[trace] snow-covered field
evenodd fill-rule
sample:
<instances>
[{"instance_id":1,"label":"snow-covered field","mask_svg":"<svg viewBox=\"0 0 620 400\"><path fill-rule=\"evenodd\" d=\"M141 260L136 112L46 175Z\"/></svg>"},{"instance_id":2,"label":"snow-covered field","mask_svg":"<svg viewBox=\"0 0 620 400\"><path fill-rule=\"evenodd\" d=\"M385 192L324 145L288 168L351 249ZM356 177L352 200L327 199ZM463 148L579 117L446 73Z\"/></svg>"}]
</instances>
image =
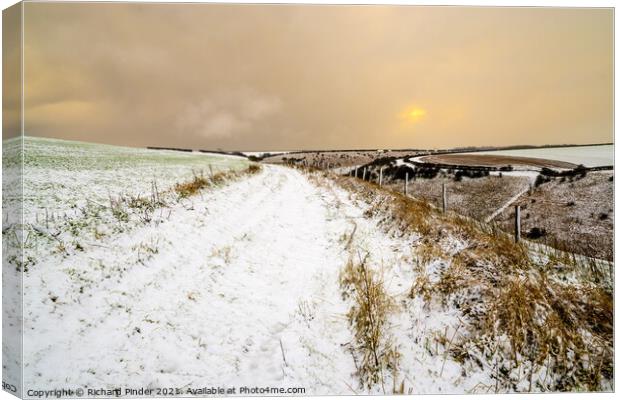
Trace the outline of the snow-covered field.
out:
<instances>
[{"instance_id":1,"label":"snow-covered field","mask_svg":"<svg viewBox=\"0 0 620 400\"><path fill-rule=\"evenodd\" d=\"M458 393L554 389L552 382L565 372L538 368L527 376L511 372L509 360L503 360L499 338L493 355L483 354L462 360L452 355L457 342L468 344L467 336L476 332L456 299L435 302L413 292L414 283L424 278L428 285L442 282L454 258L475 244L449 231L440 231L440 239L402 228L387 208L390 196L370 201L364 187L347 187L334 175L268 165L254 173L242 159L111 147L27 138L26 172L27 259L20 267L24 272L24 390L46 387L91 388L175 388L184 391L206 387L304 387L305 394L422 393ZM380 381L369 385L360 380L359 370L365 362L350 314L357 308L356 296L343 287L343 271L349 263L363 263L373 275L379 276L391 305L380 341L398 352L397 367L380 367ZM210 183L192 196L180 196L174 185L196 179L202 170ZM210 177L209 166L234 170L218 181ZM511 374L507 383L497 376L500 366ZM605 379L600 387L610 388Z\"/></svg>"},{"instance_id":2,"label":"snow-covered field","mask_svg":"<svg viewBox=\"0 0 620 400\"><path fill-rule=\"evenodd\" d=\"M344 382L336 382L338 367L352 363L346 357L332 358L341 341L346 341L346 321L337 317L344 313L343 304L329 303L336 291L340 256L331 243L338 238L327 222L325 209L311 186L287 170L275 174L264 173L172 207L170 218L157 226L144 226L129 233L100 240L97 245L67 257L53 257L37 265L38 273L32 273L27 297L28 325L34 328L27 336L26 359L32 367L25 381L31 385L64 381L95 387L110 384L132 387L186 387L250 385L305 386L321 393L345 392ZM69 351L77 355L76 359L63 356ZM312 371L321 371L321 379L313 376ZM289 366L285 365L281 343ZM310 329L307 325L311 318L315 318ZM92 352L101 347L105 352Z\"/></svg>"},{"instance_id":3,"label":"snow-covered field","mask_svg":"<svg viewBox=\"0 0 620 400\"><path fill-rule=\"evenodd\" d=\"M246 159L215 154L196 153L123 147L50 139L26 137L24 144L24 199L25 221L44 221L46 211L49 221L53 215L55 219L65 215L72 216L79 213L80 209L91 203L103 204L108 203L110 196L142 196L151 194L154 183L158 190L164 190L176 184L192 178L195 174L215 172L232 169L240 169L248 165Z\"/></svg>"},{"instance_id":4,"label":"snow-covered field","mask_svg":"<svg viewBox=\"0 0 620 400\"><path fill-rule=\"evenodd\" d=\"M614 165L614 154L613 145L599 145L595 146L584 146L556 147L529 149L509 150L486 151L470 153L462 153L477 155L483 154L511 156L528 157L569 162L577 165L582 164L587 167L611 166Z\"/></svg>"}]
</instances>

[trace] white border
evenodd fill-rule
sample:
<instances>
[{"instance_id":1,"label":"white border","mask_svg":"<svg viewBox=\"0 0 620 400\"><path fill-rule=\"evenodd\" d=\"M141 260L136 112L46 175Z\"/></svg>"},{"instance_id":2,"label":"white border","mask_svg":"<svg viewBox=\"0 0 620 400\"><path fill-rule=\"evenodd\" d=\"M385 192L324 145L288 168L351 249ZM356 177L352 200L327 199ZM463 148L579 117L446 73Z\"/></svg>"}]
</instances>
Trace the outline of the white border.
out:
<instances>
[{"instance_id":1,"label":"white border","mask_svg":"<svg viewBox=\"0 0 620 400\"><path fill-rule=\"evenodd\" d=\"M549 0L527 1L505 0L501 1L485 0L449 0L445 1L431 0L420 1L412 0L371 1L365 0L339 0L335 1L323 0L306 1L302 0L277 1L251 0L236 1L232 0L213 0L208 3L240 3L253 4L276 3L307 4L347 4L410 5L441 6L516 7L574 7L597 8L614 8L614 27L615 29L615 2L607 0ZM554 394L528 394L484 395L485 399L507 398L512 399L580 399L586 396L590 399L608 399L618 397L616 393L589 393L585 394L577 393L556 393ZM615 78L618 72L618 67L615 61L615 51L619 33L614 29L614 144L615 142L615 121L618 114L618 109L615 97L617 84ZM444 398L473 400L478 395L452 395L448 396L438 395L405 396L409 398L434 399ZM152 3L201 3L197 1L170 0L165 1L133 0L133 2ZM618 244L618 224L620 220L617 211L614 215L614 245ZM6 9L17 2L13 0L0 0L1 9ZM0 391L0 400L7 400L16 398L5 391ZM350 400L359 400L359 396L338 396L337 399ZM394 396L373 396L372 399L393 400ZM617 332L618 326L614 307L614 333ZM614 199L618 198L618 186L614 184ZM320 399L325 397L305 396L300 399ZM615 383L614 387L618 390L618 374L616 369ZM618 159L619 149L615 146L614 151L615 159ZM263 399L282 399L282 397L259 397ZM615 304L619 304L617 291L614 297ZM617 366L617 350L614 356L614 365ZM82 2L79 0L63 0L63 2ZM243 399L255 399L258 397L236 397ZM2 35L0 18L0 42ZM614 347L617 349L617 341L614 341ZM3 84L0 79L0 92ZM0 185L3 180L0 173ZM123 2L121 1L105 1L109 2ZM28 0L25 2L35 2L32 0ZM615 201L614 200L614 209L616 212Z\"/></svg>"}]
</instances>

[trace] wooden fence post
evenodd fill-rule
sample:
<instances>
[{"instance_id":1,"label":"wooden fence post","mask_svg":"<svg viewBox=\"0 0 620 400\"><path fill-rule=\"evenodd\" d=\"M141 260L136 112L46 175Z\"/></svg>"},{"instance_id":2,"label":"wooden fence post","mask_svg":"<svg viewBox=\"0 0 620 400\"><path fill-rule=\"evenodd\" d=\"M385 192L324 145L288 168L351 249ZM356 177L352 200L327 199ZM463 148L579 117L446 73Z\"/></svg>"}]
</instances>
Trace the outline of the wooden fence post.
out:
<instances>
[{"instance_id":1,"label":"wooden fence post","mask_svg":"<svg viewBox=\"0 0 620 400\"><path fill-rule=\"evenodd\" d=\"M514 235L515 237L515 242L519 242L520 240L521 235L520 230L521 232L520 215L520 206L516 204L515 209L515 231Z\"/></svg>"},{"instance_id":2,"label":"wooden fence post","mask_svg":"<svg viewBox=\"0 0 620 400\"><path fill-rule=\"evenodd\" d=\"M404 193L406 197L408 194L408 172L406 172L404 187Z\"/></svg>"},{"instance_id":3,"label":"wooden fence post","mask_svg":"<svg viewBox=\"0 0 620 400\"><path fill-rule=\"evenodd\" d=\"M447 199L446 186L444 182L442 185L442 207L443 213L446 213L447 209Z\"/></svg>"},{"instance_id":4,"label":"wooden fence post","mask_svg":"<svg viewBox=\"0 0 620 400\"><path fill-rule=\"evenodd\" d=\"M383 167L380 167L379 182L379 186L382 186L382 175Z\"/></svg>"}]
</instances>

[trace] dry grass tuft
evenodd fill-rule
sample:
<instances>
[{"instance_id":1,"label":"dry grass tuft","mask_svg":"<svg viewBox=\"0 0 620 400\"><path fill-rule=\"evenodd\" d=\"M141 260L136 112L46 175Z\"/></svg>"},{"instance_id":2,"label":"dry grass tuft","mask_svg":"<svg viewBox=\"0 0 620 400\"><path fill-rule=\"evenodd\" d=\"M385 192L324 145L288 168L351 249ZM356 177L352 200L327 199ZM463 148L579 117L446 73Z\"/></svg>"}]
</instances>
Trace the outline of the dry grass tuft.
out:
<instances>
[{"instance_id":1,"label":"dry grass tuft","mask_svg":"<svg viewBox=\"0 0 620 400\"><path fill-rule=\"evenodd\" d=\"M413 284L410 291L409 297L412 298L419 297L423 298L428 305L432 299L434 288L429 276L425 271L419 271L417 274Z\"/></svg>"},{"instance_id":2,"label":"dry grass tuft","mask_svg":"<svg viewBox=\"0 0 620 400\"><path fill-rule=\"evenodd\" d=\"M199 175L194 175L193 180L175 185L174 189L180 198L186 198L195 195L201 190L211 185L217 185L244 174L252 175L261 171L262 167L257 164L252 164L244 170L239 172L235 171L225 171L216 173L207 178L202 173Z\"/></svg>"},{"instance_id":3,"label":"dry grass tuft","mask_svg":"<svg viewBox=\"0 0 620 400\"><path fill-rule=\"evenodd\" d=\"M182 183L175 185L175 190L178 195L182 198L186 198L196 194L200 190L207 187L209 185L209 181L202 176L195 176L193 180L188 182Z\"/></svg>"},{"instance_id":4,"label":"dry grass tuft","mask_svg":"<svg viewBox=\"0 0 620 400\"><path fill-rule=\"evenodd\" d=\"M252 164L246 169L247 173L252 174L254 174L259 172L263 169L262 168L260 165L256 164Z\"/></svg>"},{"instance_id":5,"label":"dry grass tuft","mask_svg":"<svg viewBox=\"0 0 620 400\"><path fill-rule=\"evenodd\" d=\"M384 370L395 372L398 366L400 355L389 336L387 324L388 316L396 307L391 297L386 293L381 276L366 266L366 258L355 264L351 259L341 273L340 282L346 296L352 295L354 303L348 314L348 319L354 329L354 335L356 344L355 349L360 358L356 363L361 385L370 389L375 385L381 383L385 392Z\"/></svg>"}]
</instances>

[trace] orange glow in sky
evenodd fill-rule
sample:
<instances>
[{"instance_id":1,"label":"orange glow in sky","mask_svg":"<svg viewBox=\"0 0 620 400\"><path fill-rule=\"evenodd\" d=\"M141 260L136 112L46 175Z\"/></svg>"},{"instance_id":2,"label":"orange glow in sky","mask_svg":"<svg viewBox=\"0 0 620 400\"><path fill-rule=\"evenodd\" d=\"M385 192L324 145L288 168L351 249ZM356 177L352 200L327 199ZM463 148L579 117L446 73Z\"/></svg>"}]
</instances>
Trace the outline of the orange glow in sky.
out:
<instances>
[{"instance_id":1,"label":"orange glow in sky","mask_svg":"<svg viewBox=\"0 0 620 400\"><path fill-rule=\"evenodd\" d=\"M258 151L314 149L439 148L478 146L605 143L613 141L613 41L614 9L566 7L463 7L234 4L25 2L23 18L23 75L28 83L21 88L17 79L8 92L3 112L14 117L2 127L5 132L21 132L22 101L26 135L122 145ZM16 75L20 69L21 40L12 40L4 50ZM14 21L17 27L22 19L17 12Z\"/></svg>"},{"instance_id":2,"label":"orange glow in sky","mask_svg":"<svg viewBox=\"0 0 620 400\"><path fill-rule=\"evenodd\" d=\"M410 122L417 122L424 118L428 112L424 109L416 106L408 108L405 112L404 111L401 115L402 118Z\"/></svg>"}]
</instances>

